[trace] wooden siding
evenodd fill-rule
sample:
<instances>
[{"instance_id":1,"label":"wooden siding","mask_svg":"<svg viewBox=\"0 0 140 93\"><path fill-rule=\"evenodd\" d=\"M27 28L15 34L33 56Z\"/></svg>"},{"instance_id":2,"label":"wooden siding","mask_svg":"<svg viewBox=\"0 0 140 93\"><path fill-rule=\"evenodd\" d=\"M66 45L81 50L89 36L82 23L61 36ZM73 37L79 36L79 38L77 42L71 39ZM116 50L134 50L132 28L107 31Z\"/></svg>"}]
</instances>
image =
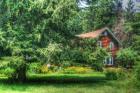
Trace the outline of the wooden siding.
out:
<instances>
[{"instance_id":1,"label":"wooden siding","mask_svg":"<svg viewBox=\"0 0 140 93\"><path fill-rule=\"evenodd\" d=\"M117 52L119 49L118 45L108 36L102 36L100 39L100 40L102 43L102 47L107 49L109 53L110 51L112 55L114 57L115 57ZM113 48L110 48L110 43L113 42L114 44Z\"/></svg>"}]
</instances>

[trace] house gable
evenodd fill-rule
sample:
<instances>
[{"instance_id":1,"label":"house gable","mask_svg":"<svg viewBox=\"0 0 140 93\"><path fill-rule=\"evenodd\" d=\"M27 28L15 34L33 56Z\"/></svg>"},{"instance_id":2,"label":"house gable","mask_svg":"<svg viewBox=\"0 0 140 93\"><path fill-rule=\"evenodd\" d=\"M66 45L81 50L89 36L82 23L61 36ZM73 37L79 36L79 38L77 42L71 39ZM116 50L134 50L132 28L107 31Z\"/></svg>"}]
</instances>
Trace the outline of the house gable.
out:
<instances>
[{"instance_id":1,"label":"house gable","mask_svg":"<svg viewBox=\"0 0 140 93\"><path fill-rule=\"evenodd\" d=\"M119 46L120 48L122 46L121 42L116 38L118 37L115 37L115 36L109 28L105 27L106 28L99 29L95 31L90 32L81 34L79 35L77 35L75 36L83 39L86 38L98 38L103 35L103 33L107 32L108 34L114 42L116 42Z\"/></svg>"}]
</instances>

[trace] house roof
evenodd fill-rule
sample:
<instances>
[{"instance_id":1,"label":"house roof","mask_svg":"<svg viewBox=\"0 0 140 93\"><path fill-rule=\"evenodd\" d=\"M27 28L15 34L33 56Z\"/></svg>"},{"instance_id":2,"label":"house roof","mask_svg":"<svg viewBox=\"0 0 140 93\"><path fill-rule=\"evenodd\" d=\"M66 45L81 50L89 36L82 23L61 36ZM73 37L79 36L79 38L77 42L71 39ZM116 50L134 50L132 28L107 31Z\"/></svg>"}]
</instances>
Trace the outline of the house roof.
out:
<instances>
[{"instance_id":1,"label":"house roof","mask_svg":"<svg viewBox=\"0 0 140 93\"><path fill-rule=\"evenodd\" d=\"M83 38L97 38L100 34L106 30L106 28L101 28L103 29L99 29L95 31L81 34L80 35L76 35L76 37Z\"/></svg>"},{"instance_id":2,"label":"house roof","mask_svg":"<svg viewBox=\"0 0 140 93\"><path fill-rule=\"evenodd\" d=\"M117 41L119 45L122 45L120 41L111 31L108 27L103 27L105 28L99 29L95 31L90 32L77 35L75 36L83 39L88 38L98 38L104 31L108 31L108 32L112 37L113 39Z\"/></svg>"}]
</instances>

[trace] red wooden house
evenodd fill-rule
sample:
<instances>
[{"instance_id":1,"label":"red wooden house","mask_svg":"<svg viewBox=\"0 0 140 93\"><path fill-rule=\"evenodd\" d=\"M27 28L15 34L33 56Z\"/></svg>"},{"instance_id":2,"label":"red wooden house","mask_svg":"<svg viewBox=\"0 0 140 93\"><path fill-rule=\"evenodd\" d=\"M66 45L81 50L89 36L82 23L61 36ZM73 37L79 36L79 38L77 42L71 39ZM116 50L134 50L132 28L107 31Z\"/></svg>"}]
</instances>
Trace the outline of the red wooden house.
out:
<instances>
[{"instance_id":1,"label":"red wooden house","mask_svg":"<svg viewBox=\"0 0 140 93\"><path fill-rule=\"evenodd\" d=\"M120 41L109 28L105 27L106 28L96 30L96 31L85 33L79 35L75 35L78 37L83 39L87 38L85 39L90 38L98 38L98 46L104 48L105 48L109 51L107 52L110 52L111 56L110 57L105 59L104 63L105 65L109 65L110 66L115 65L115 59L117 51L122 47L120 46L122 46Z\"/></svg>"}]
</instances>

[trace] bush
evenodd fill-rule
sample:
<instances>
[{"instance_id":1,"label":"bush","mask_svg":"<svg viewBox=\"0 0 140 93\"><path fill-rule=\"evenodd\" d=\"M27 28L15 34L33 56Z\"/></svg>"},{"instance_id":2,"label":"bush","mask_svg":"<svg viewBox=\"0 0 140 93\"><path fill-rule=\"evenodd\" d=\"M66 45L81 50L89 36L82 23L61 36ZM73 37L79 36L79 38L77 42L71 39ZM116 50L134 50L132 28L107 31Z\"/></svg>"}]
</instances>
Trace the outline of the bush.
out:
<instances>
[{"instance_id":1,"label":"bush","mask_svg":"<svg viewBox=\"0 0 140 93\"><path fill-rule=\"evenodd\" d=\"M93 70L91 68L87 67L76 67L72 66L74 67L69 67L65 69L64 69L63 73L66 74L84 74L93 72Z\"/></svg>"},{"instance_id":2,"label":"bush","mask_svg":"<svg viewBox=\"0 0 140 93\"><path fill-rule=\"evenodd\" d=\"M135 78L134 76L135 83L134 81L135 85L135 86L140 87L140 63L138 63L135 70Z\"/></svg>"},{"instance_id":3,"label":"bush","mask_svg":"<svg viewBox=\"0 0 140 93\"><path fill-rule=\"evenodd\" d=\"M105 73L105 74L107 78L107 79L116 80L117 78L117 73L115 71L111 70L107 70Z\"/></svg>"},{"instance_id":4,"label":"bush","mask_svg":"<svg viewBox=\"0 0 140 93\"><path fill-rule=\"evenodd\" d=\"M125 74L124 70L121 68L108 68L104 70L106 71L105 72L107 79L115 80L120 79L124 79L126 75Z\"/></svg>"},{"instance_id":5,"label":"bush","mask_svg":"<svg viewBox=\"0 0 140 93\"><path fill-rule=\"evenodd\" d=\"M38 55L40 56L40 60L44 62L50 63L58 65L61 64L60 57L62 50L61 44L53 43L51 43L47 46L49 47L43 48L41 48L37 50Z\"/></svg>"},{"instance_id":6,"label":"bush","mask_svg":"<svg viewBox=\"0 0 140 93\"><path fill-rule=\"evenodd\" d=\"M136 68L135 75L137 80L140 82L140 66L139 64Z\"/></svg>"},{"instance_id":7,"label":"bush","mask_svg":"<svg viewBox=\"0 0 140 93\"><path fill-rule=\"evenodd\" d=\"M119 62L119 66L120 64L122 67L129 68L133 68L131 67L135 64L137 57L137 53L131 49L129 48L124 49L120 50L117 54L117 61Z\"/></svg>"},{"instance_id":8,"label":"bush","mask_svg":"<svg viewBox=\"0 0 140 93\"><path fill-rule=\"evenodd\" d=\"M40 71L40 65L41 67L40 63L31 63L29 66L28 72L33 73L39 73Z\"/></svg>"},{"instance_id":9,"label":"bush","mask_svg":"<svg viewBox=\"0 0 140 93\"><path fill-rule=\"evenodd\" d=\"M41 72L42 73L49 73L49 69L47 65L44 65L40 68Z\"/></svg>"},{"instance_id":10,"label":"bush","mask_svg":"<svg viewBox=\"0 0 140 93\"><path fill-rule=\"evenodd\" d=\"M0 73L6 75L11 78L13 74L17 73L16 74L18 73L16 72L18 68L19 69L21 67L24 62L23 58L21 57L15 56L11 56L13 57L5 57L1 58L0 62L1 60L0 69Z\"/></svg>"},{"instance_id":11,"label":"bush","mask_svg":"<svg viewBox=\"0 0 140 93\"><path fill-rule=\"evenodd\" d=\"M59 71L59 67L54 65L51 65L49 68L48 65L43 65L40 69L42 74L43 73L51 73L58 72Z\"/></svg>"},{"instance_id":12,"label":"bush","mask_svg":"<svg viewBox=\"0 0 140 93\"><path fill-rule=\"evenodd\" d=\"M107 56L108 58L109 54L106 50L107 49L97 48L96 48L94 52L90 50L91 51L88 51L84 52L84 56L86 60L87 63L93 68L97 71L103 71L103 65L104 67L103 62L103 61Z\"/></svg>"},{"instance_id":13,"label":"bush","mask_svg":"<svg viewBox=\"0 0 140 93\"><path fill-rule=\"evenodd\" d=\"M73 62L71 61L63 61L62 63L62 67L67 68L65 67L70 67Z\"/></svg>"},{"instance_id":14,"label":"bush","mask_svg":"<svg viewBox=\"0 0 140 93\"><path fill-rule=\"evenodd\" d=\"M6 68L1 70L0 69L0 73L9 77L13 76L12 75L15 71L15 70L9 67Z\"/></svg>"}]
</instances>

